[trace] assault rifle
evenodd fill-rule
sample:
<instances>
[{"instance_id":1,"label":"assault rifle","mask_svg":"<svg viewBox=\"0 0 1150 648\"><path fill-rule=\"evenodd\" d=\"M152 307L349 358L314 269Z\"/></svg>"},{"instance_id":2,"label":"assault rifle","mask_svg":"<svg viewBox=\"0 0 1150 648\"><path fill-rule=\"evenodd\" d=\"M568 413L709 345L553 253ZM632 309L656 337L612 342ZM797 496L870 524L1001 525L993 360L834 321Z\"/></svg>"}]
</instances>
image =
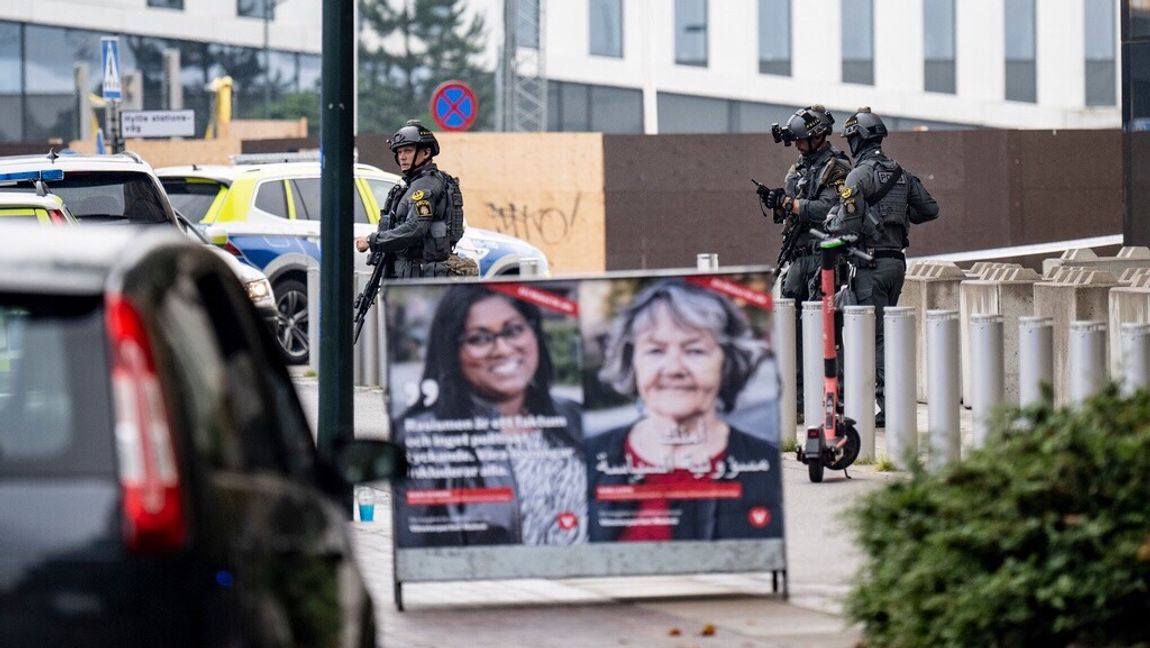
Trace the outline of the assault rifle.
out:
<instances>
[{"instance_id":1,"label":"assault rifle","mask_svg":"<svg viewBox=\"0 0 1150 648\"><path fill-rule=\"evenodd\" d=\"M797 218L789 218L785 215L780 216L781 211L777 211L780 202L785 193L782 189L771 189L751 178L752 183L756 185L756 191L761 199L761 206L764 216L768 215L768 209L775 223L785 223L782 235L783 240L777 261L775 266L780 267L791 259L792 255L800 234Z\"/></svg>"},{"instance_id":2,"label":"assault rifle","mask_svg":"<svg viewBox=\"0 0 1150 648\"><path fill-rule=\"evenodd\" d=\"M373 271L363 290L356 296L353 306L355 312L354 321L353 345L357 342L368 313L376 299L385 270L393 264L393 260L390 255L380 251L372 251L367 261L367 265L373 266ZM381 210L380 218L390 218L391 209L397 197L403 193L405 186L401 184L395 184L390 191Z\"/></svg>"}]
</instances>

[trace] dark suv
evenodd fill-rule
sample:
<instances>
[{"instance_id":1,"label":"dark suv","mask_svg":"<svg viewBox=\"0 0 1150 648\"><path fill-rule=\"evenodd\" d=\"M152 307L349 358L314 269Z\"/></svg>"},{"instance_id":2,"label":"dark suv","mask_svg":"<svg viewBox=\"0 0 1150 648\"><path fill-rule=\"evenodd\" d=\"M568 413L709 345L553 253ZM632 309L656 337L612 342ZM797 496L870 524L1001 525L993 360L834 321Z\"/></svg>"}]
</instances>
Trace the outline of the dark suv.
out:
<instances>
[{"instance_id":1,"label":"dark suv","mask_svg":"<svg viewBox=\"0 0 1150 648\"><path fill-rule=\"evenodd\" d=\"M346 442L332 464L317 458L312 435L274 341L261 327L240 285L218 257L168 228L46 228L11 226L0 241L0 646L372 646L375 639L372 606L354 563L347 528L351 478L378 479L394 473L396 449L386 442Z\"/></svg>"}]
</instances>

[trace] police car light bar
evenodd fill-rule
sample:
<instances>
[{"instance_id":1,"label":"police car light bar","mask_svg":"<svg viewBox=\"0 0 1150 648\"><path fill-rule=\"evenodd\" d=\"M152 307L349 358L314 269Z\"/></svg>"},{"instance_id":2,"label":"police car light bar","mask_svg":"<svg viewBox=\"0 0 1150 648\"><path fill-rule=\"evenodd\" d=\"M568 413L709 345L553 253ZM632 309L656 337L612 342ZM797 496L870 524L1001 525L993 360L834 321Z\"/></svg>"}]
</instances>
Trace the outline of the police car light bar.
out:
<instances>
[{"instance_id":1,"label":"police car light bar","mask_svg":"<svg viewBox=\"0 0 1150 648\"><path fill-rule=\"evenodd\" d=\"M0 182L39 181L47 181L49 182L60 181L64 179L64 171L61 169L45 169L47 170L26 171L22 172L0 173Z\"/></svg>"},{"instance_id":2,"label":"police car light bar","mask_svg":"<svg viewBox=\"0 0 1150 648\"><path fill-rule=\"evenodd\" d=\"M247 165L298 162L321 162L321 155L319 149L312 149L296 152L266 153L236 154L228 156L233 165ZM353 150L353 159L358 160L358 148Z\"/></svg>"}]
</instances>

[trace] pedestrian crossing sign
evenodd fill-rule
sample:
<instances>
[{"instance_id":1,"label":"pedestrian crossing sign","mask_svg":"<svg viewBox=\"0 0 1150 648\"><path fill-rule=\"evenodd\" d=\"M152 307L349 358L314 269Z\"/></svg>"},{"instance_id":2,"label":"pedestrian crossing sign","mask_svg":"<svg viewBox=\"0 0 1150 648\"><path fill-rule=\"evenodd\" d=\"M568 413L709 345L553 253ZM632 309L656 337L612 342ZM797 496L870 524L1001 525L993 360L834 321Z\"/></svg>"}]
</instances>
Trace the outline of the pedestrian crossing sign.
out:
<instances>
[{"instance_id":1,"label":"pedestrian crossing sign","mask_svg":"<svg viewBox=\"0 0 1150 648\"><path fill-rule=\"evenodd\" d=\"M101 37L102 66L102 95L105 100L118 101L122 99L122 91L118 37Z\"/></svg>"}]
</instances>

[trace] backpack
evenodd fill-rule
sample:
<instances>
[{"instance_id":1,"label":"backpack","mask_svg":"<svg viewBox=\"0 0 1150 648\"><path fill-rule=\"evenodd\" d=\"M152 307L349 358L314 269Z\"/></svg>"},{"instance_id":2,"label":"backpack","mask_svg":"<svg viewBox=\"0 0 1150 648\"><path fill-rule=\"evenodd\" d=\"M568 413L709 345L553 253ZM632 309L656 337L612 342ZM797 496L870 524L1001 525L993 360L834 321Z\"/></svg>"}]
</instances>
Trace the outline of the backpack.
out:
<instances>
[{"instance_id":1,"label":"backpack","mask_svg":"<svg viewBox=\"0 0 1150 648\"><path fill-rule=\"evenodd\" d=\"M463 198L458 178L445 173L440 173L445 183L448 205L448 214L447 219L449 240L453 249L462 237L465 227L464 223Z\"/></svg>"}]
</instances>

